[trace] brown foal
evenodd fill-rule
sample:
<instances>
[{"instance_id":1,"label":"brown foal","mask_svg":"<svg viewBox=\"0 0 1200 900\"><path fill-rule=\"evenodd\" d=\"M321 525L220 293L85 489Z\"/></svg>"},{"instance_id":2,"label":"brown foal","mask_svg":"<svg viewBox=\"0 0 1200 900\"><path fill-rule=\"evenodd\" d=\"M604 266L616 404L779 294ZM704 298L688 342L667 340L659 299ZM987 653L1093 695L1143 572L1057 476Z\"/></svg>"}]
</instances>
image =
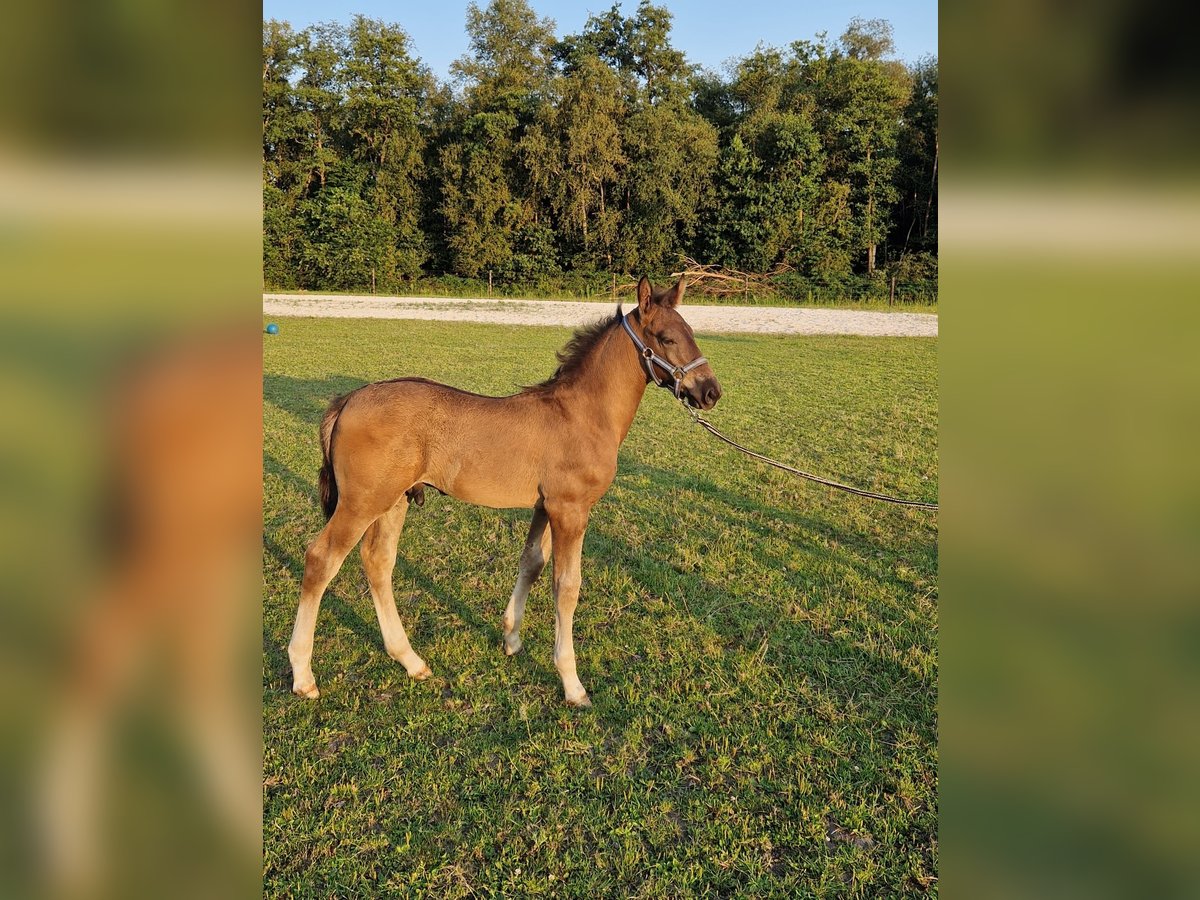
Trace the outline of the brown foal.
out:
<instances>
[{"instance_id":1,"label":"brown foal","mask_svg":"<svg viewBox=\"0 0 1200 900\"><path fill-rule=\"evenodd\" d=\"M521 649L520 630L527 596L552 552L556 611L554 658L569 705L587 706L591 704L576 672L572 627L580 586L581 550L591 508L607 490L616 474L618 449L629 430L648 382L654 380L697 408L710 409L722 395L719 383L696 345L692 330L675 309L684 293L683 282L657 293L643 276L637 287L638 308L622 321L620 314L579 331L559 354L560 367L548 381L507 397L485 397L419 378L405 378L371 384L333 401L319 428L325 463L320 472L321 497L329 522L308 548L296 621L288 649L296 694L309 698L320 696L310 664L320 598L355 543L362 539L361 552L386 650L416 680L428 678L431 670L410 645L392 594L392 572L410 498L421 502L426 484L464 501L495 508L533 508L532 522L520 561L518 577L503 618L505 652L511 656Z\"/></svg>"}]
</instances>

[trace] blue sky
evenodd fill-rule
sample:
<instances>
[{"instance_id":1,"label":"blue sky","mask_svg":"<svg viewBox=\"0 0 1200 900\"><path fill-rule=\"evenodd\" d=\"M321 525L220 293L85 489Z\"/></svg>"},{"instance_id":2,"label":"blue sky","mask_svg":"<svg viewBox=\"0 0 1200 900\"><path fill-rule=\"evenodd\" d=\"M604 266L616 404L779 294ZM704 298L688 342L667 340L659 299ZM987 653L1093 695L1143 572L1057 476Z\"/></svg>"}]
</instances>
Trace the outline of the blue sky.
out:
<instances>
[{"instance_id":1,"label":"blue sky","mask_svg":"<svg viewBox=\"0 0 1200 900\"><path fill-rule=\"evenodd\" d=\"M673 45L685 52L692 62L718 70L724 61L749 54L760 41L777 47L827 31L831 39L841 34L852 17L884 18L892 22L898 56L911 62L927 54L937 55L937 0L825 0L821 2L774 0L657 0L674 14ZM412 37L416 53L440 77L446 77L450 62L466 52L465 16L468 0L426 0L420 3L379 0L263 0L263 17L287 20L298 28L320 21L348 21L356 12L401 25ZM593 0L583 3L561 0L529 0L538 14L555 20L558 35L578 32L590 14L608 10L613 0ZM627 16L635 12L638 0L624 0L621 7ZM484 7L488 0L477 0Z\"/></svg>"}]
</instances>

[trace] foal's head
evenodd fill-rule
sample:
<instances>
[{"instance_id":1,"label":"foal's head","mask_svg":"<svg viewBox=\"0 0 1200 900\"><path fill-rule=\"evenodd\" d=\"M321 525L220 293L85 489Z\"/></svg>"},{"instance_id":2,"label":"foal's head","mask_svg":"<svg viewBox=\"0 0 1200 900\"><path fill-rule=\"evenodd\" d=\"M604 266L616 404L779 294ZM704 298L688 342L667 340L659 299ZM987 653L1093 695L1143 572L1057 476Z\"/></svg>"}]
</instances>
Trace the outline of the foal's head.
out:
<instances>
[{"instance_id":1,"label":"foal's head","mask_svg":"<svg viewBox=\"0 0 1200 900\"><path fill-rule=\"evenodd\" d=\"M647 346L672 365L682 367L703 355L695 342L693 330L676 310L685 290L683 279L672 286L655 292L648 278L643 276L637 287L638 306L643 340ZM686 373L680 394L691 406L706 410L713 408L723 393L710 365L706 363Z\"/></svg>"}]
</instances>

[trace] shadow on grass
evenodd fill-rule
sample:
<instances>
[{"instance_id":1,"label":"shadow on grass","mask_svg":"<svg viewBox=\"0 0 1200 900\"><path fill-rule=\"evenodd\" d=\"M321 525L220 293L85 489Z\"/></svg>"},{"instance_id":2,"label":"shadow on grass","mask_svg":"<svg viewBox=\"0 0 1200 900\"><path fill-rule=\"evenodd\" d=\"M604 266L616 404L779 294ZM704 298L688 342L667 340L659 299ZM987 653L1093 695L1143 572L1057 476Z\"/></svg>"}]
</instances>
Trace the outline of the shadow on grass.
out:
<instances>
[{"instance_id":1,"label":"shadow on grass","mask_svg":"<svg viewBox=\"0 0 1200 900\"><path fill-rule=\"evenodd\" d=\"M315 510L318 504L317 485L317 472L314 468L311 478L304 478L298 475L270 454L264 452L263 463L263 470L265 474L269 474L283 482L285 486L311 502Z\"/></svg>"},{"instance_id":2,"label":"shadow on grass","mask_svg":"<svg viewBox=\"0 0 1200 900\"><path fill-rule=\"evenodd\" d=\"M429 576L426 570L415 565L404 557L404 539L402 535L396 567L400 574L417 588L421 593L455 616L477 634L484 636L486 644L493 649L499 662L506 661L502 648L502 631L499 626L500 615L484 619L477 607L464 600L457 592L447 589ZM558 673L526 651L511 658L511 663L520 666L522 670L535 674L544 681L557 685L559 681ZM513 557L510 566L514 580L516 580L518 557ZM545 577L549 576L549 566L546 573Z\"/></svg>"},{"instance_id":3,"label":"shadow on grass","mask_svg":"<svg viewBox=\"0 0 1200 900\"><path fill-rule=\"evenodd\" d=\"M735 493L708 480L692 474L661 468L639 461L623 451L619 456L618 475L639 475L647 477L657 491L694 491L739 513L759 513L785 524L799 527L828 539L861 555L895 548L881 546L877 537L837 527L824 518L817 518L777 506L767 506L743 494ZM739 516L738 523L753 530L762 537L772 537L776 533L760 524ZM865 502L854 498L847 498L847 502L854 503ZM881 515L894 514L881 507Z\"/></svg>"},{"instance_id":4,"label":"shadow on grass","mask_svg":"<svg viewBox=\"0 0 1200 900\"><path fill-rule=\"evenodd\" d=\"M649 551L604 528L593 526L585 552L635 573L644 573L648 582L677 584L663 599L714 631L726 645L735 645L748 652L756 651L768 635L773 646L800 647L799 654L773 653L770 665L784 678L818 678L823 688L845 702L877 701L890 708L902 703L913 721L921 721L933 683L895 661L867 651L856 644L857 630L845 637L817 631L778 608L773 608L769 597L751 596L730 604L730 588L686 568L670 555L670 544L658 545ZM732 524L763 539L779 537L773 528L746 515L751 512L836 542L836 550L810 543L804 551L821 561L853 570L859 577L890 586L900 598L911 594L914 586L895 576L890 560L868 560L885 548L865 533L838 528L827 521L776 507L769 507L699 477L642 463L622 454L619 471L648 478L654 496L683 491L698 493L713 504L702 524L689 523L683 540L694 546L716 546ZM820 594L821 583L767 551L761 541L754 550L759 563L784 575L782 579L802 595ZM622 503L648 522L662 516L641 498L623 498ZM935 545L906 548L909 555L919 555L918 569L937 567ZM877 605L872 612L882 623L907 625L899 613ZM832 664L818 667L814 665L819 659Z\"/></svg>"},{"instance_id":5,"label":"shadow on grass","mask_svg":"<svg viewBox=\"0 0 1200 900\"><path fill-rule=\"evenodd\" d=\"M364 379L338 375L323 379L309 379L269 373L265 373L263 380L263 395L265 399L280 409L316 426L330 402L336 397L368 384Z\"/></svg>"}]
</instances>

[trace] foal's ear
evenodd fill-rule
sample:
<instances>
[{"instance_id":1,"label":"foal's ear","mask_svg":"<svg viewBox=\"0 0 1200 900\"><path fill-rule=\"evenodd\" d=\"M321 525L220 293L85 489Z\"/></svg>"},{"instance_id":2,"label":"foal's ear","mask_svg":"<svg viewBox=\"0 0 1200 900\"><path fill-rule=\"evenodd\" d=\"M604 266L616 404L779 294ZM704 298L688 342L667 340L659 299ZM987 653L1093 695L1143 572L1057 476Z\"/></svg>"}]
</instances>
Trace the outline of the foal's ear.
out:
<instances>
[{"instance_id":1,"label":"foal's ear","mask_svg":"<svg viewBox=\"0 0 1200 900\"><path fill-rule=\"evenodd\" d=\"M640 311L642 315L646 315L649 311L653 298L653 291L649 278L643 275L637 286L637 300Z\"/></svg>"},{"instance_id":2,"label":"foal's ear","mask_svg":"<svg viewBox=\"0 0 1200 900\"><path fill-rule=\"evenodd\" d=\"M670 308L675 308L683 297L685 290L685 281L681 278L674 287L666 291L660 299L660 303L664 306Z\"/></svg>"}]
</instances>

